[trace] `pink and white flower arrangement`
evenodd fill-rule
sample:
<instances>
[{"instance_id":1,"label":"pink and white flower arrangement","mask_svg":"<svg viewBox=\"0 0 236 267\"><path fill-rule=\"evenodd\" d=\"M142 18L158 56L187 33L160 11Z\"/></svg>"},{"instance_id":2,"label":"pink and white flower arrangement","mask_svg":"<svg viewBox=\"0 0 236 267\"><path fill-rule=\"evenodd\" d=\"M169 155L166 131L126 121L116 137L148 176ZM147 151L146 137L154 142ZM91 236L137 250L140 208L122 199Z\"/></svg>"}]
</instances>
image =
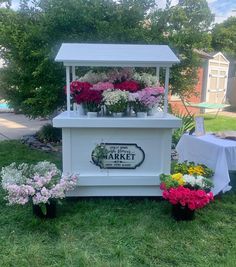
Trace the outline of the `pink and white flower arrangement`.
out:
<instances>
[{"instance_id":1,"label":"pink and white flower arrangement","mask_svg":"<svg viewBox=\"0 0 236 267\"><path fill-rule=\"evenodd\" d=\"M94 112L104 111L107 110L114 113L122 112L126 110L128 106L136 112L146 112L161 109L163 102L164 88L160 87L156 77L147 73L134 73L133 68L120 69L113 69L107 72L98 72L90 71L78 80L72 81L70 85L71 96L74 103L83 105L85 111ZM121 93L122 90L125 93ZM128 100L126 99L128 94Z\"/></svg>"},{"instance_id":2,"label":"pink and white flower arrangement","mask_svg":"<svg viewBox=\"0 0 236 267\"><path fill-rule=\"evenodd\" d=\"M35 205L40 205L43 212L45 203L49 204L51 200L56 200L64 198L67 191L72 189L76 186L78 177L77 175L62 175L60 170L56 166L56 165L47 161L43 161L38 163L35 165L30 165L25 163L18 165L15 163L10 164L9 166L3 167L0 173L0 177L2 178L2 186L6 193L6 199L10 205L16 204L23 205L27 203L31 203Z\"/></svg>"}]
</instances>

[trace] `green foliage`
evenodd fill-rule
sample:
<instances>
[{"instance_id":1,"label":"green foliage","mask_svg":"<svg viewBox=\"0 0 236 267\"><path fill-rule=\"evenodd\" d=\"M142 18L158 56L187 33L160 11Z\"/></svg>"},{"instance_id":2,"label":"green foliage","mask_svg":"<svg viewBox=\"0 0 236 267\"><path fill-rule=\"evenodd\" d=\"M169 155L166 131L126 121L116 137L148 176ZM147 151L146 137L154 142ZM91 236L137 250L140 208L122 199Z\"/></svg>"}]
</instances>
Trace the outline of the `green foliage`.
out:
<instances>
[{"instance_id":1,"label":"green foliage","mask_svg":"<svg viewBox=\"0 0 236 267\"><path fill-rule=\"evenodd\" d=\"M227 20L220 24L215 25L215 26L212 31L212 47L217 51L225 52L226 54L235 58L236 56L236 17L231 17L227 19Z\"/></svg>"},{"instance_id":2,"label":"green foliage","mask_svg":"<svg viewBox=\"0 0 236 267\"><path fill-rule=\"evenodd\" d=\"M176 180L172 179L172 176L171 175L161 174L160 177L160 181L165 184L165 188L167 189L174 188L179 186L179 182Z\"/></svg>"},{"instance_id":3,"label":"green foliage","mask_svg":"<svg viewBox=\"0 0 236 267\"><path fill-rule=\"evenodd\" d=\"M189 97L193 92L194 87L197 82L197 70L201 63L198 55L194 51L194 49L206 49L210 47L211 37L208 32L214 17L211 13L206 0L182 0L175 6L167 5L163 11L159 9L150 14L151 23L151 31L152 41L170 45L180 58L181 64L176 65L172 68L170 80L172 94L176 94L185 97Z\"/></svg>"},{"instance_id":4,"label":"green foliage","mask_svg":"<svg viewBox=\"0 0 236 267\"><path fill-rule=\"evenodd\" d=\"M41 127L41 128L36 134L37 138L42 141L45 142L60 142L62 138L62 130L59 128L55 128L50 124L46 124Z\"/></svg>"},{"instance_id":5,"label":"green foliage","mask_svg":"<svg viewBox=\"0 0 236 267\"><path fill-rule=\"evenodd\" d=\"M102 167L104 163L104 159L105 159L108 153L108 151L104 143L100 143L99 145L98 143L92 153L92 158L94 163L97 165Z\"/></svg>"},{"instance_id":6,"label":"green foliage","mask_svg":"<svg viewBox=\"0 0 236 267\"><path fill-rule=\"evenodd\" d=\"M39 162L37 161L42 161L44 160L49 161L55 163L60 169L61 167L61 155L59 155L55 153L48 153L36 150L33 150L22 144L18 141L4 141L0 142L0 169L4 166L10 165L12 162L16 162L16 164L20 164L26 162L30 164L35 164Z\"/></svg>"},{"instance_id":7,"label":"green foliage","mask_svg":"<svg viewBox=\"0 0 236 267\"><path fill-rule=\"evenodd\" d=\"M183 134L194 129L195 126L194 115L188 114L182 113L184 114L179 113L174 115L180 118L181 118L182 122L182 126L174 131L172 135L172 143L176 145L180 139Z\"/></svg>"},{"instance_id":8,"label":"green foliage","mask_svg":"<svg viewBox=\"0 0 236 267\"><path fill-rule=\"evenodd\" d=\"M181 1L178 5L171 7L169 0L165 10L156 9L154 0L122 0L118 1L106 0L44 0L34 1L29 8L26 0L21 3L21 9L16 11L0 8L0 45L1 49L0 56L6 61L7 65L0 73L0 87L4 96L14 108L21 111L31 117L45 116L52 113L55 109L64 107L65 101L63 89L65 82L65 72L62 65L53 61L62 42L87 42L120 43L146 43L169 44L179 56L181 60L181 64L173 68L171 79L171 86L172 92L184 95L191 93L197 80L197 68L200 63L199 59L193 51L194 48L208 48L210 38L208 30L212 20L212 16L205 0L196 1L192 0Z\"/></svg>"},{"instance_id":9,"label":"green foliage","mask_svg":"<svg viewBox=\"0 0 236 267\"><path fill-rule=\"evenodd\" d=\"M3 191L0 189L0 205L1 209L0 218L1 223L0 232L0 249L1 253L0 266L32 266L36 267L47 266L159 266L175 266L179 267L186 266L192 267L197 266L203 267L208 266L234 266L236 259L235 255L236 247L236 233L235 229L236 221L236 194L225 194L218 198L210 205L201 210L196 212L196 219L190 222L181 222L177 223L170 217L171 207L167 202L147 199L96 199L86 200L71 199L63 200L64 205L58 208L58 217L52 220L41 220L34 217L32 213L32 207L8 206L3 198ZM16 141L0 142L0 167L7 165L14 161L32 163L45 159L58 163L58 158L53 155L30 149Z\"/></svg>"},{"instance_id":10,"label":"green foliage","mask_svg":"<svg viewBox=\"0 0 236 267\"><path fill-rule=\"evenodd\" d=\"M202 171L203 172L201 175L207 178L211 178L214 174L214 172L209 168L206 165L202 164L196 164L198 163L183 161L185 162L180 163L176 163L173 169L174 173L191 174L196 175L200 175L198 166ZM196 172L195 174L193 170L197 171Z\"/></svg>"}]
</instances>

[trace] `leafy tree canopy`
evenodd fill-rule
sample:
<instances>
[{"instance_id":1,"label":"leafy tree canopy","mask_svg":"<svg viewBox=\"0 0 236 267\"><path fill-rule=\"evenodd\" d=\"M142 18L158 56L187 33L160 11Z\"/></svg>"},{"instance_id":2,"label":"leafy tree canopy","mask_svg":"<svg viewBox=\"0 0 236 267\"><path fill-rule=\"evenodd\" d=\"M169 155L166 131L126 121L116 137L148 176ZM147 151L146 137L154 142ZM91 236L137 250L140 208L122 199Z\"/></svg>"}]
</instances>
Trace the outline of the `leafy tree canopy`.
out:
<instances>
[{"instance_id":1,"label":"leafy tree canopy","mask_svg":"<svg viewBox=\"0 0 236 267\"><path fill-rule=\"evenodd\" d=\"M19 108L26 114L32 117L46 116L64 104L64 96L63 87L65 83L65 71L62 65L54 62L55 56L62 42L93 42L116 43L144 43L169 44L181 59L181 64L173 68L171 79L172 91L183 95L192 92L196 78L196 71L200 61L192 49L197 48L203 49L208 47L210 43L209 28L213 19L207 4L206 0L183 0L177 5L172 8L168 0L165 10L159 9L155 4L155 0L122 0L118 1L108 0L43 0L33 1L33 5L28 5L28 0L22 0L20 9L16 11L0 7L0 41L1 55L8 65L0 73L1 82L0 86L4 91L5 96L15 108Z\"/></svg>"},{"instance_id":2,"label":"leafy tree canopy","mask_svg":"<svg viewBox=\"0 0 236 267\"><path fill-rule=\"evenodd\" d=\"M231 17L227 19L227 20L220 24L217 24L214 28L212 32L212 46L216 51L220 51L224 52L228 55L234 57L236 57L236 17Z\"/></svg>"},{"instance_id":3,"label":"leafy tree canopy","mask_svg":"<svg viewBox=\"0 0 236 267\"><path fill-rule=\"evenodd\" d=\"M152 27L151 31L152 35L152 41L157 42L161 42L169 45L179 56L181 60L181 64L174 66L171 78L171 86L172 92L181 96L187 96L193 93L194 86L197 82L197 70L201 62L198 55L194 51L194 49L204 49L206 50L210 47L211 37L209 33L209 29L214 18L209 9L207 2L204 0L194 1L196 0L181 0L177 6L170 6L171 1L167 1L166 9L162 10L156 10L151 15Z\"/></svg>"}]
</instances>

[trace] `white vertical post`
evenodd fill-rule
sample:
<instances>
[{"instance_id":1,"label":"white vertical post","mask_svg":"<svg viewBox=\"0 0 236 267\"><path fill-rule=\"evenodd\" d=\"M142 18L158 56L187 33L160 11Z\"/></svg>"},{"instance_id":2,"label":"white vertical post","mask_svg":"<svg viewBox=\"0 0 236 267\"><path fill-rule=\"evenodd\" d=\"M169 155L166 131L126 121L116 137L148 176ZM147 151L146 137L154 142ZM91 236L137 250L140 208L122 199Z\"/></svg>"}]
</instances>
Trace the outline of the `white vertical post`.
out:
<instances>
[{"instance_id":1,"label":"white vertical post","mask_svg":"<svg viewBox=\"0 0 236 267\"><path fill-rule=\"evenodd\" d=\"M156 74L158 86L159 86L160 74L160 67L158 67L160 66L156 67Z\"/></svg>"},{"instance_id":2,"label":"white vertical post","mask_svg":"<svg viewBox=\"0 0 236 267\"><path fill-rule=\"evenodd\" d=\"M164 102L164 117L167 114L168 110L168 94L169 78L169 67L166 67L165 74L165 87Z\"/></svg>"},{"instance_id":3,"label":"white vertical post","mask_svg":"<svg viewBox=\"0 0 236 267\"><path fill-rule=\"evenodd\" d=\"M76 79L75 66L72 66L72 81L74 81Z\"/></svg>"},{"instance_id":4,"label":"white vertical post","mask_svg":"<svg viewBox=\"0 0 236 267\"><path fill-rule=\"evenodd\" d=\"M70 115L70 66L66 66L66 87L67 103L67 111L69 117Z\"/></svg>"}]
</instances>

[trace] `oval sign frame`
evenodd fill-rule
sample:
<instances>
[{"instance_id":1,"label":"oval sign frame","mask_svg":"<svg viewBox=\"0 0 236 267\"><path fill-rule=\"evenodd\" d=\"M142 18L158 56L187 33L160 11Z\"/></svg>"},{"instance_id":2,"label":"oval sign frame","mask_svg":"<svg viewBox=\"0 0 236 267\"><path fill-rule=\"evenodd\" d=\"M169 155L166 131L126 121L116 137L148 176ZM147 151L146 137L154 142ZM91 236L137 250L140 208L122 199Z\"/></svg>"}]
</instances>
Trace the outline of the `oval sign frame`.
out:
<instances>
[{"instance_id":1,"label":"oval sign frame","mask_svg":"<svg viewBox=\"0 0 236 267\"><path fill-rule=\"evenodd\" d=\"M111 159L114 160L114 163L108 162L110 163L104 163L104 159L102 160L98 160L95 156L95 150L94 148L91 154L92 162L92 163L101 168L99 169L135 169L140 166L141 166L145 159L145 154L142 148L135 143L102 143L97 146L97 147L101 146L102 147L106 149L104 150L108 149L105 147L117 147L115 146L124 147L135 147L141 154L141 160L140 160L136 163L132 165L130 164L132 166L128 166L129 163L125 163L123 162L119 159Z\"/></svg>"}]
</instances>

